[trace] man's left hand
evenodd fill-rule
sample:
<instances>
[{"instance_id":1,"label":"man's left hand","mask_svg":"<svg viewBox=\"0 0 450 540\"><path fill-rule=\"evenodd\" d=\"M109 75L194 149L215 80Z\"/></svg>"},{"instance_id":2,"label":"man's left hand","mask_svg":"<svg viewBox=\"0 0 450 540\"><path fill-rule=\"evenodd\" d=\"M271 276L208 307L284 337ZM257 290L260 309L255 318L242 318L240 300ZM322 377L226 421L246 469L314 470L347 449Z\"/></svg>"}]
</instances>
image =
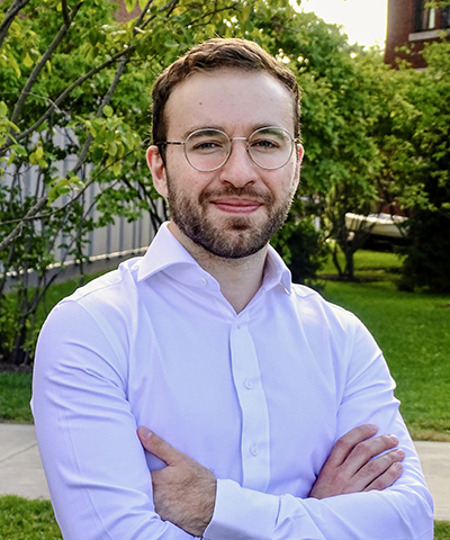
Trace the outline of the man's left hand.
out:
<instances>
[{"instance_id":1,"label":"man's left hand","mask_svg":"<svg viewBox=\"0 0 450 540\"><path fill-rule=\"evenodd\" d=\"M175 449L162 439L144 427L138 427L138 436L144 448L166 463L167 467L151 471L153 490L153 498L156 511L164 521L169 521L194 536L201 537L212 518L215 504L216 492L216 478L211 471L181 452Z\"/></svg>"}]
</instances>

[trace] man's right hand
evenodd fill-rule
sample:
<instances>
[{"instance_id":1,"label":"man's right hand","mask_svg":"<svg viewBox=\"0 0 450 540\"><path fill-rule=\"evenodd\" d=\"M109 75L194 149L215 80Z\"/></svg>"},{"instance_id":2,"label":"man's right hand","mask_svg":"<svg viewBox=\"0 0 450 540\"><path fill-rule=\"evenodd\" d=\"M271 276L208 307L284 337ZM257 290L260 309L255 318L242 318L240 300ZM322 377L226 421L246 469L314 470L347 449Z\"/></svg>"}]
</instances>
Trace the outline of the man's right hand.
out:
<instances>
[{"instance_id":1,"label":"man's right hand","mask_svg":"<svg viewBox=\"0 0 450 540\"><path fill-rule=\"evenodd\" d=\"M401 463L405 456L404 450L396 449L379 456L383 453L396 447L399 441L394 435L385 435L374 437L378 430L377 426L370 424L366 424L353 429L337 440L314 485L308 496L320 499L337 495L374 490L382 490L392 485L401 475L403 468Z\"/></svg>"}]
</instances>

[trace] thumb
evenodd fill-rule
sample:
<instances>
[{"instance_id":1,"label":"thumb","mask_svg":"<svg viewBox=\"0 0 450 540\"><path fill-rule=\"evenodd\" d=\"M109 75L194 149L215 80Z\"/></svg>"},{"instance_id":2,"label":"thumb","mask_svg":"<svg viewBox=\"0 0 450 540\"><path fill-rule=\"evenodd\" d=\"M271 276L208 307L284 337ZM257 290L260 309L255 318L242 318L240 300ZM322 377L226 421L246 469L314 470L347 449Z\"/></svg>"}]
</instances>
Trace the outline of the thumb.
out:
<instances>
[{"instance_id":1,"label":"thumb","mask_svg":"<svg viewBox=\"0 0 450 540\"><path fill-rule=\"evenodd\" d=\"M180 452L175 449L168 443L145 427L144 426L140 426L137 431L140 440L144 448L169 465L175 461L176 461L180 454Z\"/></svg>"}]
</instances>

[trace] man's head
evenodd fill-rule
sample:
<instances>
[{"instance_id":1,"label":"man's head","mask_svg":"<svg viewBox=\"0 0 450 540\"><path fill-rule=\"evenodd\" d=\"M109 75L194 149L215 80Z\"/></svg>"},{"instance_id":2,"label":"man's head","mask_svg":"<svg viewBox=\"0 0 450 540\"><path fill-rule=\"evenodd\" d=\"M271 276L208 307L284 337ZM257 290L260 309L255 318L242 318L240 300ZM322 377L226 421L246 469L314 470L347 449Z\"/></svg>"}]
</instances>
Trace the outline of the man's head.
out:
<instances>
[{"instance_id":1,"label":"man's head","mask_svg":"<svg viewBox=\"0 0 450 540\"><path fill-rule=\"evenodd\" d=\"M294 131L295 138L299 138L299 90L297 81L293 73L254 42L241 39L221 39L217 38L206 41L196 46L164 70L155 83L153 89L153 138L154 144L167 141L167 120L165 116L165 110L167 102L173 90L176 86L195 73L206 73L221 69L241 70L247 72L264 72L270 75L282 83L292 96ZM164 159L165 148L163 146L162 153Z\"/></svg>"},{"instance_id":2,"label":"man's head","mask_svg":"<svg viewBox=\"0 0 450 540\"><path fill-rule=\"evenodd\" d=\"M200 248L221 258L234 259L249 257L266 247L272 235L284 222L297 186L303 149L296 141L298 130L298 88L293 74L255 44L241 40L212 40L196 47L166 70L155 85L154 145L148 149L147 158L156 190L168 200L171 218L171 231L191 253Z\"/></svg>"}]
</instances>

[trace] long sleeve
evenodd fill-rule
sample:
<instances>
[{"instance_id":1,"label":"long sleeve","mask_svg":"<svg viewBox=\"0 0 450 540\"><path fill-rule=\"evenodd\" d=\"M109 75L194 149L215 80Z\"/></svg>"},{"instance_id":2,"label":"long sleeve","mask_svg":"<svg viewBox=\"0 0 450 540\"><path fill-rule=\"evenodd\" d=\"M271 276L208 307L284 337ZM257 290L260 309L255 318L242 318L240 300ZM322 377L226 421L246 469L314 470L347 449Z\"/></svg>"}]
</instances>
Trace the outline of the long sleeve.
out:
<instances>
[{"instance_id":1,"label":"long sleeve","mask_svg":"<svg viewBox=\"0 0 450 540\"><path fill-rule=\"evenodd\" d=\"M381 353L369 333L361 324L357 323L353 328L354 334L346 341L352 345L346 353L349 357L344 393L338 410L336 439L358 425L371 422L377 425L380 433L395 433L400 441L399 447L406 451L403 475L392 487L382 491L375 491L337 496L319 500L312 498L299 498L289 494L279 496L262 493L241 487L237 482L226 479L219 480L214 517L203 537L208 540L319 540L431 540L433 536L433 506L430 494L426 487L416 452L398 409L398 402L393 395L394 384Z\"/></svg>"},{"instance_id":2,"label":"long sleeve","mask_svg":"<svg viewBox=\"0 0 450 540\"><path fill-rule=\"evenodd\" d=\"M95 319L81 307L71 302L66 302L56 308L47 321L40 336L36 356L32 407L34 414L39 447L57 519L65 540L160 540L187 540L192 537L169 522L162 522L153 509L151 478L142 447L136 435L137 425L127 398L126 366L121 349L125 346L113 335L105 336Z\"/></svg>"},{"instance_id":3,"label":"long sleeve","mask_svg":"<svg viewBox=\"0 0 450 540\"><path fill-rule=\"evenodd\" d=\"M136 434L137 426L145 425L173 446L214 472L218 485L214 516L204 535L205 540L431 540L432 536L432 504L413 445L398 410L398 402L393 395L394 385L382 356L372 337L354 316L327 303L311 290L296 285L291 292L283 264L271 254L263 286L246 309L237 315L223 297L217 282L191 259L163 227L144 258L129 261L79 290L53 310L43 328L37 346L32 404L39 447L57 519L66 540L188 540L193 537L158 516L153 505L151 471L164 466L154 455L144 452ZM380 433L396 433L406 454L403 476L388 490L318 500L306 498L336 439L356 426L369 422L377 425Z\"/></svg>"}]
</instances>

